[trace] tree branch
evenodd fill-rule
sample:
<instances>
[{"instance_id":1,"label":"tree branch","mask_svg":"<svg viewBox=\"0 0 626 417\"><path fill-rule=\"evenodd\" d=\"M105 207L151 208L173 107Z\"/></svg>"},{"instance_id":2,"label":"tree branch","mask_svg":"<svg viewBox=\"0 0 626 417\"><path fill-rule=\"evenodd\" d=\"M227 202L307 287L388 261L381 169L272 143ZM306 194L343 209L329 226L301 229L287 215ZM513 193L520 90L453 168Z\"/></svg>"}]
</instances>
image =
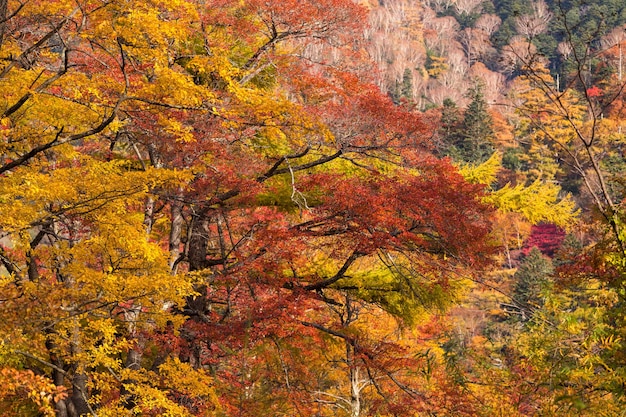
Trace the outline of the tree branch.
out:
<instances>
[{"instance_id":1,"label":"tree branch","mask_svg":"<svg viewBox=\"0 0 626 417\"><path fill-rule=\"evenodd\" d=\"M339 270L333 277L320 281L316 283L310 284L303 287L306 290L317 290L325 288L343 278L345 274L351 265L360 257L364 256L366 254L358 251L354 251L347 259Z\"/></svg>"}]
</instances>

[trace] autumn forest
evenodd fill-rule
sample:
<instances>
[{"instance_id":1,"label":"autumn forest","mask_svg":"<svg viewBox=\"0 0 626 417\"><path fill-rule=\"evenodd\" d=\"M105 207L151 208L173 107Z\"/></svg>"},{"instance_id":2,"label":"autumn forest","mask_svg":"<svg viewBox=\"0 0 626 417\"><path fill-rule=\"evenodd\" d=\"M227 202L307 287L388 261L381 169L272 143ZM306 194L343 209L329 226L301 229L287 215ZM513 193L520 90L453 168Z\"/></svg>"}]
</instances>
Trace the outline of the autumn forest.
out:
<instances>
[{"instance_id":1,"label":"autumn forest","mask_svg":"<svg viewBox=\"0 0 626 417\"><path fill-rule=\"evenodd\" d=\"M10 417L216 416L419 417L610 417L626 415L626 64L626 3L615 0L0 0L0 415Z\"/></svg>"}]
</instances>

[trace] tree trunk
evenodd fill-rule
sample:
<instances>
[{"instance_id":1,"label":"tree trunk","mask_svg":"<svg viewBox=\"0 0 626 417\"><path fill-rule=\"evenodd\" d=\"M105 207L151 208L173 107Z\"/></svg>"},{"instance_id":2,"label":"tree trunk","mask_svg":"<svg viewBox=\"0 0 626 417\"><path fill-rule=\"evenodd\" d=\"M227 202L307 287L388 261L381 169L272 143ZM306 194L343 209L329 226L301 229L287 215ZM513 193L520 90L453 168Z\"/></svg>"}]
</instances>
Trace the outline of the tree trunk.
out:
<instances>
[{"instance_id":1,"label":"tree trunk","mask_svg":"<svg viewBox=\"0 0 626 417\"><path fill-rule=\"evenodd\" d=\"M8 0L0 0L0 47L2 46L6 29L7 10L8 4Z\"/></svg>"},{"instance_id":2,"label":"tree trunk","mask_svg":"<svg viewBox=\"0 0 626 417\"><path fill-rule=\"evenodd\" d=\"M63 369L63 365L56 352L56 347L52 337L55 331L51 330L46 330L46 338L45 345L47 349L50 363L54 365L56 368L52 370L52 381L55 386L64 386L64 374L61 370ZM67 403L67 399L61 399L55 403L55 411L57 417L69 417Z\"/></svg>"},{"instance_id":3,"label":"tree trunk","mask_svg":"<svg viewBox=\"0 0 626 417\"><path fill-rule=\"evenodd\" d=\"M359 417L361 413L360 391L359 382L359 368L352 364L350 369L351 391L351 405L350 407L351 417Z\"/></svg>"},{"instance_id":4,"label":"tree trunk","mask_svg":"<svg viewBox=\"0 0 626 417\"><path fill-rule=\"evenodd\" d=\"M181 251L180 248L183 225L182 204L174 200L171 204L171 226L169 238L169 267L172 274L176 274L180 258Z\"/></svg>"},{"instance_id":5,"label":"tree trunk","mask_svg":"<svg viewBox=\"0 0 626 417\"><path fill-rule=\"evenodd\" d=\"M189 239L188 259L189 263L189 271L196 271L206 268L207 249L209 238L209 233L208 229L209 225L209 220L205 217L195 217L192 222L188 239Z\"/></svg>"},{"instance_id":6,"label":"tree trunk","mask_svg":"<svg viewBox=\"0 0 626 417\"><path fill-rule=\"evenodd\" d=\"M144 219L143 223L146 229L146 232L149 236L152 231L154 220L154 216L153 218L154 213L155 201L153 197L148 197L145 204L144 213Z\"/></svg>"},{"instance_id":7,"label":"tree trunk","mask_svg":"<svg viewBox=\"0 0 626 417\"><path fill-rule=\"evenodd\" d=\"M80 371L76 371L72 381L72 389L71 400L70 415L82 416L87 415L91 415L91 409L87 402L88 396L87 384L88 378L84 372Z\"/></svg>"}]
</instances>

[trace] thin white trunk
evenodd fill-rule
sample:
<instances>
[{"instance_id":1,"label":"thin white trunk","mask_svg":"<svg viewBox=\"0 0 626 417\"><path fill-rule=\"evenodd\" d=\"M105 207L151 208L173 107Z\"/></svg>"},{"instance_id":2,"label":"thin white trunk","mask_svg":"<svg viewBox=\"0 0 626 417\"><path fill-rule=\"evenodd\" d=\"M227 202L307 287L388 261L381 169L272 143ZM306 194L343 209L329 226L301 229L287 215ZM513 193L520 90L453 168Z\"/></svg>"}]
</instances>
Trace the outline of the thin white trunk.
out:
<instances>
[{"instance_id":1,"label":"thin white trunk","mask_svg":"<svg viewBox=\"0 0 626 417\"><path fill-rule=\"evenodd\" d=\"M351 417L359 417L361 413L361 408L360 393L361 389L359 385L359 367L353 367L350 372L351 384Z\"/></svg>"}]
</instances>

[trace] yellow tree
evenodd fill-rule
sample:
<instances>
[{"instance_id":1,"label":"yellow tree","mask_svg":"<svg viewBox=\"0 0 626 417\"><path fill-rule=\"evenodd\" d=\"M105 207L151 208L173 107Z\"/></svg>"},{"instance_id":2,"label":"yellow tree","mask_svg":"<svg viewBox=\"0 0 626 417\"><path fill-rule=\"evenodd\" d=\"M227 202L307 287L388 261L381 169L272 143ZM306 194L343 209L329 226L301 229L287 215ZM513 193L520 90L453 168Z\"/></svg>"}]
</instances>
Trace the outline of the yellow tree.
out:
<instances>
[{"instance_id":1,"label":"yellow tree","mask_svg":"<svg viewBox=\"0 0 626 417\"><path fill-rule=\"evenodd\" d=\"M2 256L2 365L7 382L21 376L23 385L37 386L27 372L15 373L11 369L29 369L40 375L48 375L56 390L42 388L32 401L54 408L57 416L75 416L87 414L119 415L119 407L134 408L146 414L190 414L173 400L173 395L195 395L210 408L210 379L205 373L171 360L154 364L152 370L134 361L131 353L143 332L175 325L181 321L167 309L173 303L180 303L194 290L187 276L170 276L167 251L151 238L144 210L147 203L156 201L155 190L178 186L188 177L183 173L149 167L133 155L133 142L122 160L113 155L129 112L150 111L150 107L198 107L211 97L210 93L197 87L190 75L172 65L172 54L188 38L197 19L192 3L59 1L24 3L11 1L2 3L2 19L0 87L2 91L2 158L0 165ZM184 129L164 115L160 127L184 139ZM185 372L206 383L182 388L176 381ZM11 389L3 392L2 400L15 401ZM3 405L4 415L21 409Z\"/></svg>"},{"instance_id":2,"label":"yellow tree","mask_svg":"<svg viewBox=\"0 0 626 417\"><path fill-rule=\"evenodd\" d=\"M520 77L512 88L509 98L515 103L516 112L521 116L518 124L517 133L521 145L525 151L523 157L527 165L526 169L529 180L541 179L549 181L562 178L566 170L562 162L564 158L579 157L582 148L577 144L576 132L581 130L584 121L585 109L574 91L570 90L559 94L557 104L537 84L552 86L555 82L546 69L540 66L534 69L533 75L537 78ZM561 106L567 109L566 114L561 110Z\"/></svg>"}]
</instances>

